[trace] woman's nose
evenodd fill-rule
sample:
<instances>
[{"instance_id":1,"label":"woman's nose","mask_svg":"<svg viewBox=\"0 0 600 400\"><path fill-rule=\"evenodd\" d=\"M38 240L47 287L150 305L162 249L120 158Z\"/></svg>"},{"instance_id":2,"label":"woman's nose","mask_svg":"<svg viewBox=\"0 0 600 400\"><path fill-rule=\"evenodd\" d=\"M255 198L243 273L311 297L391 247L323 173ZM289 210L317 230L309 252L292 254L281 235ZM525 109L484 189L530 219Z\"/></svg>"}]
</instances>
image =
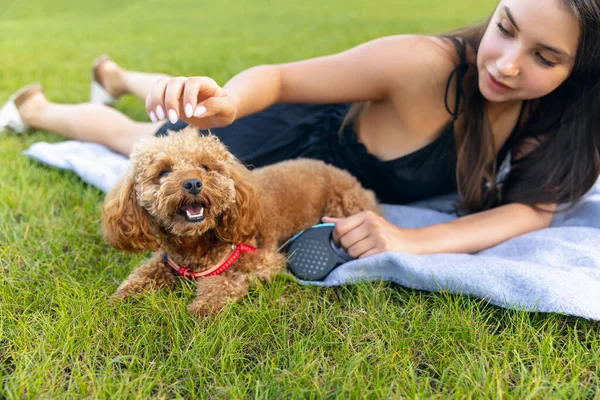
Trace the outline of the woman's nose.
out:
<instances>
[{"instance_id":1,"label":"woman's nose","mask_svg":"<svg viewBox=\"0 0 600 400\"><path fill-rule=\"evenodd\" d=\"M519 55L515 52L507 52L502 55L496 62L496 66L498 73L504 76L512 77L517 76L520 72L519 59Z\"/></svg>"}]
</instances>

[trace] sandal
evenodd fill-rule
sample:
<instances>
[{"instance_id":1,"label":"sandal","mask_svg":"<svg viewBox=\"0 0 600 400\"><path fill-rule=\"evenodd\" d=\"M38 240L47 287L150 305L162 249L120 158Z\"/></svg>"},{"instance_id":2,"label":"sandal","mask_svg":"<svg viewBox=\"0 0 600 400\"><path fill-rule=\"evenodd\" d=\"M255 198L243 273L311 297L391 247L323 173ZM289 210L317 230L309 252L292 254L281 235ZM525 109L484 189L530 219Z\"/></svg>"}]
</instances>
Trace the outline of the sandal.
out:
<instances>
[{"instance_id":1,"label":"sandal","mask_svg":"<svg viewBox=\"0 0 600 400\"><path fill-rule=\"evenodd\" d=\"M33 94L44 91L40 84L35 83L26 86L14 93L4 105L0 109L0 131L9 130L18 133L24 133L30 130L30 127L24 123L18 110L18 107Z\"/></svg>"},{"instance_id":2,"label":"sandal","mask_svg":"<svg viewBox=\"0 0 600 400\"><path fill-rule=\"evenodd\" d=\"M117 102L117 98L113 96L107 91L103 85L103 83L98 71L101 64L105 61L110 59L107 55L102 55L94 60L92 67L92 75L90 91L90 103L98 104L113 105Z\"/></svg>"}]
</instances>

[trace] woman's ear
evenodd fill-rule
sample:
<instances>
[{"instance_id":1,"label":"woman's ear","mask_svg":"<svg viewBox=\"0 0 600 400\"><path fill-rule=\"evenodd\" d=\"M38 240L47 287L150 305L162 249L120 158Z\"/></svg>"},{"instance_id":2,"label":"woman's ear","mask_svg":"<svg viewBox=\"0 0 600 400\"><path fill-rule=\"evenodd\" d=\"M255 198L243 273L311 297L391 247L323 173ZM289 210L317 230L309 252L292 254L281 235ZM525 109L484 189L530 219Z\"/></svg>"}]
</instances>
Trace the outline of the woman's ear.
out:
<instances>
[{"instance_id":1,"label":"woman's ear","mask_svg":"<svg viewBox=\"0 0 600 400\"><path fill-rule=\"evenodd\" d=\"M147 250L156 251L159 246L158 241L153 232L155 228L150 216L138 203L134 186L134 171L130 169L110 190L105 199L103 209L103 228L105 240L117 249L130 252L142 252Z\"/></svg>"},{"instance_id":2,"label":"woman's ear","mask_svg":"<svg viewBox=\"0 0 600 400\"><path fill-rule=\"evenodd\" d=\"M255 179L251 172L237 160L233 160L234 165L232 177L234 182L235 194L235 205L229 210L222 215L215 229L215 233L220 240L228 243L237 244L245 242L253 238L255 235L260 216L260 193L256 187Z\"/></svg>"}]
</instances>

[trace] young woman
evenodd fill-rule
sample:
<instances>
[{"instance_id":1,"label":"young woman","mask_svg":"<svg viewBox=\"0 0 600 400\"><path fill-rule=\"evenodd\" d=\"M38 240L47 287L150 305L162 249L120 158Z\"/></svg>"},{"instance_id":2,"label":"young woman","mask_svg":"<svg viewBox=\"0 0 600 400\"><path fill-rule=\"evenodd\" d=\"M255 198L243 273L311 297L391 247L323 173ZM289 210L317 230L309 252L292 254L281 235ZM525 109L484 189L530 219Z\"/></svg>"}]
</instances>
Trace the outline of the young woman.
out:
<instances>
[{"instance_id":1,"label":"young woman","mask_svg":"<svg viewBox=\"0 0 600 400\"><path fill-rule=\"evenodd\" d=\"M401 204L459 190L464 208L472 213L451 222L406 230L368 212L341 219L324 218L328 222L336 222L335 239L354 257L364 257L387 250L413 253L474 252L486 249L518 235L549 226L557 204L576 202L595 182L600 173L600 0L502 0L486 23L439 37L407 35L380 38L336 55L277 65L261 65L239 73L222 87L208 77L176 77L127 71L109 59L101 59L95 66L96 83L114 99L131 92L145 101L151 123L137 123L103 104L63 105L50 103L36 85L20 92L4 109L4 120L12 118L12 127L29 127L56 132L68 138L101 143L126 155L139 138L182 128L187 124L210 130L221 138L241 161L256 167L295 157L314 157L350 171L383 202ZM507 176L498 180L498 170L505 160L513 164Z\"/></svg>"}]
</instances>

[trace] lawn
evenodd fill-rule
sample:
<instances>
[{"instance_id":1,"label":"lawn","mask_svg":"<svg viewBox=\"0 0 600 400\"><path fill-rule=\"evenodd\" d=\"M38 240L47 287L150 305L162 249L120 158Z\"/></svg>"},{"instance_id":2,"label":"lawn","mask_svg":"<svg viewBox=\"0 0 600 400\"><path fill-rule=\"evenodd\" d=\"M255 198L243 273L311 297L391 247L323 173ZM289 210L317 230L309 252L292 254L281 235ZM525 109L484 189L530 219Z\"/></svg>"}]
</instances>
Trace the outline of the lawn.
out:
<instances>
[{"instance_id":1,"label":"lawn","mask_svg":"<svg viewBox=\"0 0 600 400\"><path fill-rule=\"evenodd\" d=\"M99 223L103 193L81 182L74 174L47 168L19 154L34 142L63 140L47 132L0 135L0 399L59 398L439 398L598 398L600 356L598 324L586 320L552 314L534 314L501 309L477 299L443 293L425 293L382 282L335 288L302 287L286 276L277 277L271 284L261 286L214 318L196 320L187 314L185 306L193 296L193 287L187 283L177 290L148 293L131 302L111 304L108 297L144 255L131 255L112 250L101 238ZM336 52L379 36L408 32L439 33L484 19L496 3L492 0L376 0L232 1L129 1L0 0L0 102L25 83L40 81L50 99L59 102L87 101L91 60L105 52L126 68L180 75L209 75L222 84L240 70L257 64L287 61ZM127 96L116 107L139 121L146 118L142 103Z\"/></svg>"}]
</instances>

